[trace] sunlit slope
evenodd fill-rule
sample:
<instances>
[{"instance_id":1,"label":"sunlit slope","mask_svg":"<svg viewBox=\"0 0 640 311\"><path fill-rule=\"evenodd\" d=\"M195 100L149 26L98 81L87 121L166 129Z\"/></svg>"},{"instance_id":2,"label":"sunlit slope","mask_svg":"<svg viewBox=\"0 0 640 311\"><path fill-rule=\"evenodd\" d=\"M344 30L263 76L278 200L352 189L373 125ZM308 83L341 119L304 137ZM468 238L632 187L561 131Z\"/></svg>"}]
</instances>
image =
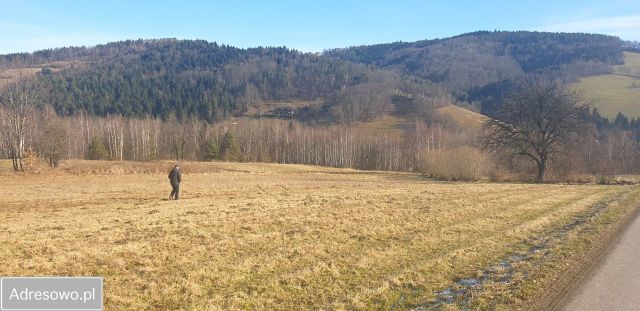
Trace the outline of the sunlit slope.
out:
<instances>
[{"instance_id":1,"label":"sunlit slope","mask_svg":"<svg viewBox=\"0 0 640 311\"><path fill-rule=\"evenodd\" d=\"M449 118L453 121L459 126L465 129L474 130L480 129L483 123L487 117L483 115L465 108L459 106L453 105L449 105L444 107L438 108L435 112L438 116Z\"/></svg>"},{"instance_id":2,"label":"sunlit slope","mask_svg":"<svg viewBox=\"0 0 640 311\"><path fill-rule=\"evenodd\" d=\"M612 74L594 76L581 79L579 83L573 84L584 93L585 99L591 103L603 115L610 118L615 118L619 111L630 117L640 117L640 53L625 52L624 56L625 60L625 65L615 66Z\"/></svg>"}]
</instances>

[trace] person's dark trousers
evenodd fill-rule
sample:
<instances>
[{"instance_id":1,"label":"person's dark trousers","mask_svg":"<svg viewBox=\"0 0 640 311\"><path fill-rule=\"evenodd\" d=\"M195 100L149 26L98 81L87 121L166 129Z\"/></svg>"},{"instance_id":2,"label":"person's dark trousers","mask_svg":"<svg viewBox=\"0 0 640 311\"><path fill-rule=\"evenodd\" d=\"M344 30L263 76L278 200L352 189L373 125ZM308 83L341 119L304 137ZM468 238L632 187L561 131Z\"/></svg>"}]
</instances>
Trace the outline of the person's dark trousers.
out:
<instances>
[{"instance_id":1,"label":"person's dark trousers","mask_svg":"<svg viewBox=\"0 0 640 311\"><path fill-rule=\"evenodd\" d=\"M179 196L179 184L172 184L172 191L170 195L170 197L176 200L178 200Z\"/></svg>"}]
</instances>

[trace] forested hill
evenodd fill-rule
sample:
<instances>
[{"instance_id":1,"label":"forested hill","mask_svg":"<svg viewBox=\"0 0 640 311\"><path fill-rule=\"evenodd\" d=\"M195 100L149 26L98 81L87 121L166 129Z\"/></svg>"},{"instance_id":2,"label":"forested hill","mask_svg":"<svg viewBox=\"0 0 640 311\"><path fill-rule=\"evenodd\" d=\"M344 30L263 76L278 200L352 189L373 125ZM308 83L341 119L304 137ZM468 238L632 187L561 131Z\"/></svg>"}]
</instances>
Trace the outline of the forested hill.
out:
<instances>
[{"instance_id":1,"label":"forested hill","mask_svg":"<svg viewBox=\"0 0 640 311\"><path fill-rule=\"evenodd\" d=\"M208 121L224 118L230 114L238 115L263 102L321 100L326 103L321 112L342 121L365 119L389 109L393 94L400 94L416 105L423 105L431 98L441 98L449 94L438 86L424 80L405 77L393 72L376 69L366 65L332 59L315 54L303 53L284 48L259 48L243 49L202 41L164 39L117 42L90 48L65 48L26 54L7 55L0 57L0 69L42 67L36 76L39 82L49 93L48 99L59 114L72 114L81 110L98 115L118 113L127 116L155 115L163 117L178 116L197 116ZM64 69L47 68L47 64L63 64ZM79 62L69 66L64 63L74 60Z\"/></svg>"},{"instance_id":2,"label":"forested hill","mask_svg":"<svg viewBox=\"0 0 640 311\"><path fill-rule=\"evenodd\" d=\"M320 101L323 106L305 110L305 117L327 117L339 121L365 120L394 111L426 111L438 105L455 101L489 101L506 81L527 73L550 72L561 78L569 79L610 71L611 65L622 63L622 43L618 38L604 35L521 32L478 32L450 38L406 43L401 42L330 50L320 54L305 53L278 47L242 49L199 40L179 40L171 39L122 41L93 47L64 48L0 56L0 79L8 80L9 72L26 69L36 73L37 81L48 93L47 99L60 114L67 115L83 110L96 115L121 114L128 116L196 116L211 122L232 115L242 115L251 109L270 102Z\"/></svg>"},{"instance_id":3,"label":"forested hill","mask_svg":"<svg viewBox=\"0 0 640 311\"><path fill-rule=\"evenodd\" d=\"M400 42L336 49L325 51L324 55L331 58L374 65L380 68L389 69L443 84L460 98L464 99L468 91L528 73L537 73L552 72L569 80L584 76L611 71L611 65L623 63L623 43L618 37L593 34L531 32L493 32L483 31L458 36L446 39L428 40L413 42Z\"/></svg>"}]
</instances>

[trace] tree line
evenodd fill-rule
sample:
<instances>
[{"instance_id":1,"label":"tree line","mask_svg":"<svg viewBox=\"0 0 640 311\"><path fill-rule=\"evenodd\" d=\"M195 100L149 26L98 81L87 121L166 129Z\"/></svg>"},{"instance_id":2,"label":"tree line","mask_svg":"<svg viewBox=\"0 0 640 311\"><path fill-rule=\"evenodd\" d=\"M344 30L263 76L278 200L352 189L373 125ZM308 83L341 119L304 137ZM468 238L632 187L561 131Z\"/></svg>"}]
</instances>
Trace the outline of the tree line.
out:
<instances>
[{"instance_id":1,"label":"tree line","mask_svg":"<svg viewBox=\"0 0 640 311\"><path fill-rule=\"evenodd\" d=\"M247 118L210 123L195 117L161 119L153 116L134 118L117 115L97 116L83 112L70 116L60 116L43 101L43 95L28 79L2 93L0 109L0 136L2 140L2 156L12 159L15 171L25 170L25 158L36 156L46 159L53 168L63 159L123 160L142 161L170 159L174 160L271 162L290 164L307 164L360 169L421 172L429 176L455 180L472 180L488 176L497 180L509 180L508 174L516 173L519 181L533 175L532 181L565 181L582 174L599 176L603 181L616 174L640 173L640 144L637 133L630 126L638 123L634 118L627 129L623 118L611 121L580 105L580 99L556 82L526 82L509 94L496 114L485 123L485 132L460 127L444 118L419 118L401 134L371 132L349 124L312 125L294 120L253 119Z\"/></svg>"},{"instance_id":2,"label":"tree line","mask_svg":"<svg viewBox=\"0 0 640 311\"><path fill-rule=\"evenodd\" d=\"M239 123L224 122L216 124L209 124L196 118L162 120L158 118L127 118L119 116L96 117L82 113L68 117L60 117L51 110L36 110L28 113L22 145L12 144L12 138L4 137L3 156L13 159L17 171L24 170L23 160L26 154L35 154L45 158L53 168L63 159L118 160L144 161L169 159L173 160L208 161L215 160L249 162L271 162L287 164L305 164L378 170L413 170L410 153L405 140L398 136L369 133L347 125L319 126L308 126L296 121L272 120L249 120ZM11 116L10 109L0 108L0 115L6 122ZM3 132L8 128L3 125Z\"/></svg>"},{"instance_id":3,"label":"tree line","mask_svg":"<svg viewBox=\"0 0 640 311\"><path fill-rule=\"evenodd\" d=\"M149 115L137 118L116 114L100 116L82 111L70 116L59 115L47 102L45 93L33 79L22 79L0 93L0 134L3 156L12 159L16 171L24 171L24 160L27 155L38 155L47 159L50 166L56 167L61 159L129 160L142 161L167 159L182 160L224 160L308 164L381 170L415 171L415 150L422 148L432 149L446 145L445 138L453 136L441 124L419 125L404 135L382 135L357 128L348 123L312 126L295 120L252 119L244 118L234 122L226 121L210 123L195 116L172 116L165 119ZM412 96L398 91L392 97L399 109L426 113L433 103L427 102L420 96Z\"/></svg>"}]
</instances>

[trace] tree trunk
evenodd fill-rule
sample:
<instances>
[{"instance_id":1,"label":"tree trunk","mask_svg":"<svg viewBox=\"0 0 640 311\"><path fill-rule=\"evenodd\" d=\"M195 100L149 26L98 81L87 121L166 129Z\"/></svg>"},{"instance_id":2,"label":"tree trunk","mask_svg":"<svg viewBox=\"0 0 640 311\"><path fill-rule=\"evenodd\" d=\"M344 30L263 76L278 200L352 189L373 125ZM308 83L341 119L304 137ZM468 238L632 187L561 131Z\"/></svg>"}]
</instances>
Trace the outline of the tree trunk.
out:
<instances>
[{"instance_id":1,"label":"tree trunk","mask_svg":"<svg viewBox=\"0 0 640 311\"><path fill-rule=\"evenodd\" d=\"M537 162L538 169L538 173L536 178L536 182L539 183L543 183L544 181L544 177L546 169L546 159L543 159Z\"/></svg>"},{"instance_id":2,"label":"tree trunk","mask_svg":"<svg viewBox=\"0 0 640 311\"><path fill-rule=\"evenodd\" d=\"M11 154L12 163L14 171L19 171L19 169L18 160L16 155L15 152L12 151Z\"/></svg>"}]
</instances>

